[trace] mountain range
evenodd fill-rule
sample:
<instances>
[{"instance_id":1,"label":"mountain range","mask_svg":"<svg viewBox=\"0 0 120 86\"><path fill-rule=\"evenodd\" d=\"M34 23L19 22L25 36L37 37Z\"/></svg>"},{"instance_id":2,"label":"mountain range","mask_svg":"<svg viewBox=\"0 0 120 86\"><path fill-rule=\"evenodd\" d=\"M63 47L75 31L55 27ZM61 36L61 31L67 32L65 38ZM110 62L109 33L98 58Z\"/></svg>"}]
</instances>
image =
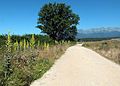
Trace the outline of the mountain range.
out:
<instances>
[{"instance_id":1,"label":"mountain range","mask_svg":"<svg viewBox=\"0 0 120 86\"><path fill-rule=\"evenodd\" d=\"M116 37L120 37L120 27L110 27L106 28L102 27L101 28L97 28L85 29L79 29L78 31L77 38L105 38Z\"/></svg>"}]
</instances>

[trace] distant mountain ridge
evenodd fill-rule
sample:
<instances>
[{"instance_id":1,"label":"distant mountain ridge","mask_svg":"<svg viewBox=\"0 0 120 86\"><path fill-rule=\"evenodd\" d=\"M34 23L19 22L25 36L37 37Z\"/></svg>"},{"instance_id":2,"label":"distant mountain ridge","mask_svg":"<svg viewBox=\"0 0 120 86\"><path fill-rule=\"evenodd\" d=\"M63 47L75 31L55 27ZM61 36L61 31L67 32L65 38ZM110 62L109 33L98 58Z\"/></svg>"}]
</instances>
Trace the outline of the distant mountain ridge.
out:
<instances>
[{"instance_id":1,"label":"distant mountain ridge","mask_svg":"<svg viewBox=\"0 0 120 86\"><path fill-rule=\"evenodd\" d=\"M103 38L116 37L120 37L120 27L116 27L112 28L114 27L110 27L106 28L102 27L100 28L94 28L85 30L83 29L78 30L77 38Z\"/></svg>"}]
</instances>

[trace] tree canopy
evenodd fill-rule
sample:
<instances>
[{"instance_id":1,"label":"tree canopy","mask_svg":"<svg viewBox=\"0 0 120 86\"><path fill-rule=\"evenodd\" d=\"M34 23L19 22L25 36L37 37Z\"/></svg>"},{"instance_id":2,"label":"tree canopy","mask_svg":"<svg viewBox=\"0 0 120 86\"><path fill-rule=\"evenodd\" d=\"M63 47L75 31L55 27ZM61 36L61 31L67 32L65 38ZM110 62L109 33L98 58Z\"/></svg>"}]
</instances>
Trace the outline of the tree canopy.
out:
<instances>
[{"instance_id":1,"label":"tree canopy","mask_svg":"<svg viewBox=\"0 0 120 86\"><path fill-rule=\"evenodd\" d=\"M59 41L60 40L74 40L77 33L77 30L76 25L77 25L80 18L79 17L79 16L74 13L73 12L71 9L71 7L63 3L48 3L50 4L45 4L40 10L38 16L39 16L38 20L37 24L38 22L38 26L36 26L40 29L41 29L42 32L45 33L55 40Z\"/></svg>"}]
</instances>

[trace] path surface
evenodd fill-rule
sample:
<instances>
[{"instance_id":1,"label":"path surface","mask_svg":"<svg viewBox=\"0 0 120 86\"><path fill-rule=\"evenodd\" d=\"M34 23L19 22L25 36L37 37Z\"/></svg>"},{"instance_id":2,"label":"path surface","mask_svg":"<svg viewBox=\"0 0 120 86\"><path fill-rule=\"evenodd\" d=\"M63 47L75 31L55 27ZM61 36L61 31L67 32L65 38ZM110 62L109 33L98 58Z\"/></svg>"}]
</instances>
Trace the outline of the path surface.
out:
<instances>
[{"instance_id":1,"label":"path surface","mask_svg":"<svg viewBox=\"0 0 120 86\"><path fill-rule=\"evenodd\" d=\"M42 78L37 80L30 85L32 86L120 86L120 66L106 59L95 52L89 49L82 47L80 46L82 45L76 45L67 49L66 53L58 60L56 62L52 68L45 74L44 74Z\"/></svg>"}]
</instances>

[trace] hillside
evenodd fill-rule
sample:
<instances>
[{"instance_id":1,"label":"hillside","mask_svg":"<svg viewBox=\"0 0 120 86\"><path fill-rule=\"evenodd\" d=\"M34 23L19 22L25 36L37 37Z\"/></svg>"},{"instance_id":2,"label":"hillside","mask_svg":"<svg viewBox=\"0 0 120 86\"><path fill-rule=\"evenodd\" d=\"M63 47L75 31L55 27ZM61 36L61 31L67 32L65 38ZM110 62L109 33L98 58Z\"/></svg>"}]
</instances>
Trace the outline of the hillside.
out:
<instances>
[{"instance_id":1,"label":"hillside","mask_svg":"<svg viewBox=\"0 0 120 86\"><path fill-rule=\"evenodd\" d=\"M102 27L100 28L95 28L83 30L83 29L78 30L77 38L105 38L116 37L120 37L120 28L116 27L113 28L111 27L106 28Z\"/></svg>"}]
</instances>

